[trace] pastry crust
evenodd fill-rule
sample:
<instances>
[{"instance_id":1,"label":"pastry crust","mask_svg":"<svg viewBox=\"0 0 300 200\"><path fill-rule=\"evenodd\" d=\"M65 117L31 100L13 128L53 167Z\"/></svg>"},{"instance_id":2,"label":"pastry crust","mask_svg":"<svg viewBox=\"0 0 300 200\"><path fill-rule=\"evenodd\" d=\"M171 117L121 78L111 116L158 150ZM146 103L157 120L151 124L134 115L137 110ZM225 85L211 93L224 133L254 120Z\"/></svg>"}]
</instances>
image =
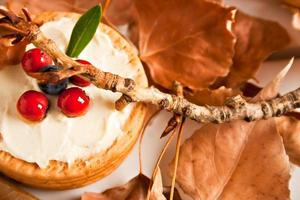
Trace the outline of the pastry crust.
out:
<instances>
[{"instance_id":1,"label":"pastry crust","mask_svg":"<svg viewBox=\"0 0 300 200\"><path fill-rule=\"evenodd\" d=\"M93 156L86 160L78 160L70 166L63 162L55 161L51 161L48 167L44 169L39 168L37 164L27 162L14 157L8 153L0 150L0 171L6 175L18 181L28 185L40 188L61 190L66 189L77 188L94 182L111 173L127 156L135 144L141 130L142 130L147 109L145 105L137 102L128 120L125 125L125 134L117 138L114 142L111 147ZM130 63L134 69L137 69L138 74L135 80L137 84L144 86L148 85L146 76L142 65L133 48L121 35L111 28L103 24L100 24L99 28L110 36L114 44L115 48L126 51L130 59ZM42 23L55 20L61 17L69 17L78 19L79 15L74 13L48 12L40 15L35 18L35 22Z\"/></svg>"}]
</instances>

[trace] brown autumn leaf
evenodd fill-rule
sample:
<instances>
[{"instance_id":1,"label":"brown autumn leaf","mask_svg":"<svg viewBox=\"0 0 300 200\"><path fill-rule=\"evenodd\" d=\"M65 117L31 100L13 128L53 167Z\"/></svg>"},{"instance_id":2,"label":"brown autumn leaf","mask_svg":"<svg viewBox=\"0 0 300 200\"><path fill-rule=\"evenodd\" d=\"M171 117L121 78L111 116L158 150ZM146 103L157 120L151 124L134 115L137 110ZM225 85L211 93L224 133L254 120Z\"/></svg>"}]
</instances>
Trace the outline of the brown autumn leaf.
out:
<instances>
[{"instance_id":1,"label":"brown autumn leaf","mask_svg":"<svg viewBox=\"0 0 300 200\"><path fill-rule=\"evenodd\" d=\"M237 40L235 47L235 53L233 59L233 64L230 70L230 72L225 78L221 78L218 82L225 86L230 88L234 88L238 87L249 79L253 78L255 74L259 68L262 62L270 55L274 52L282 49L287 46L290 41L287 31L276 22L274 22L250 16L239 11L235 15L235 22L233 26L233 32L236 36Z\"/></svg>"},{"instance_id":2,"label":"brown autumn leaf","mask_svg":"<svg viewBox=\"0 0 300 200\"><path fill-rule=\"evenodd\" d=\"M110 0L110 3L108 9L106 10L105 17L107 19L115 26L119 27L125 25L125 31L126 32L125 36L130 39L132 43L138 46L138 39L139 39L137 13L134 5L133 0ZM220 0L205 0L217 3L221 3L224 1ZM104 0L99 1L103 4L107 1L105 0ZM122 33L124 33L121 29L123 28L119 29Z\"/></svg>"},{"instance_id":3,"label":"brown autumn leaf","mask_svg":"<svg viewBox=\"0 0 300 200\"><path fill-rule=\"evenodd\" d=\"M232 18L232 8L224 8L217 4L208 2L201 0L192 0L188 2L184 0L163 1L157 0L134 0L134 5L138 13L137 18L139 29L139 43L140 57L148 66L153 80L158 84L167 88L171 88L173 80L178 80L184 85L192 89L196 88L201 89L206 88L218 78L228 74L232 61L234 46L234 37L230 31L226 27Z\"/></svg>"},{"instance_id":4,"label":"brown autumn leaf","mask_svg":"<svg viewBox=\"0 0 300 200\"><path fill-rule=\"evenodd\" d=\"M104 19L106 19L102 22L107 23L107 24L113 26L127 38L136 46L137 46L139 37L138 30L138 25L136 19L136 15L137 15L133 2L133 0L110 0L109 6L108 7L104 13ZM108 0L101 0L101 3L104 4Z\"/></svg>"},{"instance_id":5,"label":"brown autumn leaf","mask_svg":"<svg viewBox=\"0 0 300 200\"><path fill-rule=\"evenodd\" d=\"M171 189L171 187L165 187L163 188L163 192L164 196L168 199L166 200L169 200ZM178 188L174 188L174 193L173 200L182 200L182 199L180 195L178 190L176 189Z\"/></svg>"},{"instance_id":6,"label":"brown autumn leaf","mask_svg":"<svg viewBox=\"0 0 300 200\"><path fill-rule=\"evenodd\" d=\"M9 31L5 28L0 27L0 51L1 55L0 60L0 69L8 65L13 65L19 63L25 51L25 46L26 48L27 43L26 41L22 41L15 45L12 45L12 42L15 38L6 37L14 32ZM4 16L0 15L0 19L1 18ZM6 9L3 7L2 7L2 8Z\"/></svg>"},{"instance_id":7,"label":"brown autumn leaf","mask_svg":"<svg viewBox=\"0 0 300 200\"><path fill-rule=\"evenodd\" d=\"M3 200L37 200L37 198L25 191L16 186L17 185L11 182L13 180L9 180L1 175L0 178L0 199Z\"/></svg>"},{"instance_id":8,"label":"brown autumn leaf","mask_svg":"<svg viewBox=\"0 0 300 200\"><path fill-rule=\"evenodd\" d=\"M293 7L300 8L300 1L298 0L282 0L282 2L288 5Z\"/></svg>"},{"instance_id":9,"label":"brown autumn leaf","mask_svg":"<svg viewBox=\"0 0 300 200\"><path fill-rule=\"evenodd\" d=\"M193 34L185 31L190 28L194 31L198 23L190 23L196 16L183 14L188 11L185 1L183 7L180 3L161 3L142 1L137 1L135 5L138 15L134 11L128 14L128 10L132 10L132 2L128 0L124 2L117 0L113 0L108 15L116 17L110 19L117 25L134 23L135 25L139 22L139 27L141 36L140 41L141 58L147 63L152 77L156 83L165 87L170 87L170 83L175 79L180 81L187 86L199 89L198 84L203 81L206 82L206 73L200 73L204 63L191 64L190 60L200 55L207 59L211 56L192 51L198 48L197 42L193 47L188 47L184 40L178 44L175 42L186 36L188 42L191 42L189 36ZM242 83L254 76L262 61L273 52L283 48L288 44L289 38L286 31L277 23L249 16L238 11L236 15L233 30L238 42L235 46L235 53L233 57L233 64L230 72L227 77L223 78L219 78L213 87L215 88L224 85L228 87L237 87ZM176 15L185 16L191 19L180 19L180 21L172 20ZM195 12L199 6L205 10L205 5L194 6L193 11ZM213 29L205 29L209 34L214 36ZM209 45L210 41L206 37L204 43ZM201 78L189 78L201 74ZM170 32L175 32L174 37L170 37ZM189 67L185 67L183 63L189 63ZM205 18L205 22L209 23L209 19ZM128 32L136 32L136 25L134 30ZM209 46L215 46L216 41ZM181 10L178 12L174 7ZM183 35L179 34L182 29ZM206 88L201 85L200 89ZM196 92L202 94L201 90ZM177 28L180 23L181 28ZM182 28L187 24L187 28ZM222 49L224 53L227 49ZM204 1L199 0L197 3ZM186 46L188 48L181 49ZM185 52L193 52L188 54Z\"/></svg>"},{"instance_id":10,"label":"brown autumn leaf","mask_svg":"<svg viewBox=\"0 0 300 200\"><path fill-rule=\"evenodd\" d=\"M160 169L158 167L158 170L155 176L154 177L153 183L150 186L149 196L149 200L166 200L166 197L164 195L164 189L162 181L162 177ZM148 188L149 190L149 187Z\"/></svg>"},{"instance_id":11,"label":"brown autumn leaf","mask_svg":"<svg viewBox=\"0 0 300 200\"><path fill-rule=\"evenodd\" d=\"M7 0L7 7L11 10L17 13L19 13L23 7L25 7L29 9L29 10L32 14L36 14L40 13L44 11L55 11L74 12L79 12L81 13L93 6L99 3L99 0L87 0L89 1L83 0L51 0L51 2L47 1L35 0Z\"/></svg>"},{"instance_id":12,"label":"brown autumn leaf","mask_svg":"<svg viewBox=\"0 0 300 200\"><path fill-rule=\"evenodd\" d=\"M130 24L136 21L136 11L134 7L133 0L110 0L110 3L107 12L106 11L106 16L110 21L112 23L116 26L128 24ZM220 0L205 0L208 1L217 3L221 3L224 1ZM100 2L104 5L106 1L106 0L100 0Z\"/></svg>"},{"instance_id":13,"label":"brown autumn leaf","mask_svg":"<svg viewBox=\"0 0 300 200\"><path fill-rule=\"evenodd\" d=\"M237 90L233 90L232 88L227 88L223 86L220 86L222 87L213 90L211 89L196 90L191 92L187 92L185 96L188 100L199 105L213 105L217 106L220 105L224 105L225 100L229 97L235 96L241 93Z\"/></svg>"},{"instance_id":14,"label":"brown autumn leaf","mask_svg":"<svg viewBox=\"0 0 300 200\"><path fill-rule=\"evenodd\" d=\"M25 52L25 48L27 44L26 41L23 41L13 46L11 44L11 40L6 38L0 38L0 51L1 55L0 60L0 69L6 66L7 65L13 65L19 63L22 57L24 52Z\"/></svg>"},{"instance_id":15,"label":"brown autumn leaf","mask_svg":"<svg viewBox=\"0 0 300 200\"><path fill-rule=\"evenodd\" d=\"M112 23L116 26L128 24L130 24L134 21L135 21L136 15L133 3L133 0L111 0L107 11L106 12L106 16L110 21ZM102 4L104 4L106 0L101 0Z\"/></svg>"},{"instance_id":16,"label":"brown autumn leaf","mask_svg":"<svg viewBox=\"0 0 300 200\"><path fill-rule=\"evenodd\" d=\"M201 59L211 59L211 54L202 54L200 49L204 46L200 43L210 45L210 48L215 48L217 41L215 37L221 40L224 39L221 34L216 36L214 29L205 29L204 34L208 34L213 37L208 38L201 35L204 41L195 42L198 38L194 36L195 27L200 20L195 23L190 23L196 16L188 14L184 15L184 12L194 13L188 10L189 6L182 6L179 1L174 5L171 3L160 3L162 7L158 8L156 3L152 1L150 3L138 1L135 5L138 12L137 19L139 23L140 35L140 49L141 59L147 64L151 78L156 84L169 88L173 80L178 80L184 85L194 90L193 94L186 97L193 102L198 104L221 105L227 97L238 94L237 90L230 88L238 88L249 79L253 78L261 63L274 51L281 49L287 45L289 41L289 37L286 31L277 23L249 16L238 11L235 17L235 22L232 30L238 40L234 47L235 51L231 58L233 62L228 75L228 70L222 75L216 73L209 63L204 65ZM221 48L223 53L223 59L230 59L224 55L231 53L230 48ZM173 20L173 15L188 16L189 20L184 18L179 21ZM198 6L202 9L206 9L203 4L210 4L202 1L196 1L204 3ZM206 18L202 16L203 21L208 25L210 18ZM207 81L213 79L217 81L209 88L208 88L212 82ZM195 12L197 6L191 4L191 9ZM175 32L174 37L170 37L170 32ZM218 95L217 99L208 94ZM228 39L226 44L223 42L222 44L230 46ZM185 30L190 28L192 29L191 33ZM223 31L227 29L223 23ZM214 6L220 8L220 6L215 4ZM181 28L177 28L179 23ZM189 34L193 35L190 39ZM177 11L175 7L181 10ZM210 16L217 17L212 14ZM182 42L180 38L184 38ZM213 42L209 40L213 38ZM188 24L186 28L183 27Z\"/></svg>"},{"instance_id":17,"label":"brown autumn leaf","mask_svg":"<svg viewBox=\"0 0 300 200\"><path fill-rule=\"evenodd\" d=\"M282 117L278 118L275 118L276 124L279 132L283 139L284 146L288 155L289 155L290 161L299 166L300 166L300 122L298 119L291 117Z\"/></svg>"},{"instance_id":18,"label":"brown autumn leaf","mask_svg":"<svg viewBox=\"0 0 300 200\"><path fill-rule=\"evenodd\" d=\"M139 175L132 179L127 183L124 185L120 186L110 189L107 190L102 193L91 193L91 192L83 194L82 199L83 200L113 200L117 199L121 200L124 199L137 200L141 200L146 199L147 192L148 186L150 181L149 178L141 174L139 174Z\"/></svg>"},{"instance_id":19,"label":"brown autumn leaf","mask_svg":"<svg viewBox=\"0 0 300 200\"><path fill-rule=\"evenodd\" d=\"M124 185L109 189L101 193L93 193L89 192L84 194L83 193L82 200L117 200L115 199L122 200L145 200L147 197L148 188L150 183L151 182L149 178L142 174L139 174ZM164 195L163 194L163 188L160 170L158 170L158 172L153 182L152 188L150 192L150 200L164 200L166 199Z\"/></svg>"},{"instance_id":20,"label":"brown autumn leaf","mask_svg":"<svg viewBox=\"0 0 300 200\"><path fill-rule=\"evenodd\" d=\"M281 137L277 130L275 121L272 117L271 119L248 123L240 120L222 124L209 124L205 125L198 130L182 145L180 155L177 177L177 182L183 191L195 199L204 199L208 200L213 199L289 199L289 193L288 184L290 176L289 171L289 161L284 149ZM279 85L290 67L291 62L283 71L254 98L255 101L262 99L270 99L277 95L278 91Z\"/></svg>"}]
</instances>

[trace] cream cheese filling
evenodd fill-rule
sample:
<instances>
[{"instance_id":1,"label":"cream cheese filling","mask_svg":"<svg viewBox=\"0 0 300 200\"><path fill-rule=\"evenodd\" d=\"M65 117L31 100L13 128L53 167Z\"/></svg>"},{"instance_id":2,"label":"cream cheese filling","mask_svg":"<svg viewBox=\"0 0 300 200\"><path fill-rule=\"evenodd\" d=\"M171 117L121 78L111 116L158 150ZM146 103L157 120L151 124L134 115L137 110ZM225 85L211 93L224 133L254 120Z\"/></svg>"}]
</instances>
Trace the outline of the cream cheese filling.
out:
<instances>
[{"instance_id":1,"label":"cream cheese filling","mask_svg":"<svg viewBox=\"0 0 300 200\"><path fill-rule=\"evenodd\" d=\"M76 159L84 159L110 147L115 140L124 133L123 127L133 109L133 105L129 105L122 112L114 110L114 103L121 95L91 86L84 88L91 100L88 112L83 116L75 118L68 118L62 114L56 105L57 96L48 96L51 102L51 106L46 118L42 122L36 123L27 123L22 120L18 113L16 106L17 101L21 94L26 91L32 89L40 91L35 80L27 76L23 71L20 65L7 66L0 70L0 132L2 136L2 140L0 143L0 150L5 151L18 158L32 163L36 163L42 168L46 168L50 160L64 161L71 165ZM84 50L79 57L88 61L104 70L121 75L125 77L134 78L138 72L130 65L128 54L115 48L109 36L98 29L93 39ZM62 51L65 51L67 45L76 20L69 18L60 18L59 20L45 23L41 28L46 36L54 40ZM27 49L34 48L30 44Z\"/></svg>"}]
</instances>

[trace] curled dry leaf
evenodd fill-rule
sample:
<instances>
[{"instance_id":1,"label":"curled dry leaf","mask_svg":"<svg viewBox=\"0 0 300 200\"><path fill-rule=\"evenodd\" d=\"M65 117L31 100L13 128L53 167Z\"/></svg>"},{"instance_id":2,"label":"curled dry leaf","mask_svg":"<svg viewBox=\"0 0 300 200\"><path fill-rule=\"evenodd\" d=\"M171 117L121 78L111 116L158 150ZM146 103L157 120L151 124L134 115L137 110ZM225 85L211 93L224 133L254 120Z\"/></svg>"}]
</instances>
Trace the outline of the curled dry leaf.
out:
<instances>
[{"instance_id":1,"label":"curled dry leaf","mask_svg":"<svg viewBox=\"0 0 300 200\"><path fill-rule=\"evenodd\" d=\"M235 22L233 25L233 32L237 39L235 46L235 53L233 59L233 64L228 75L224 78L221 78L216 81L213 87L220 87L216 89L212 89L196 90L193 96L190 96L190 100L198 104L219 105L223 105L226 98L239 94L239 91L235 88L243 87L239 89L246 89L248 93L256 93L257 89L253 87L249 88L246 81L254 77L262 62L273 52L284 48L290 41L288 34L285 29L281 27L278 23L253 17L245 14L237 10L235 17Z\"/></svg>"},{"instance_id":2,"label":"curled dry leaf","mask_svg":"<svg viewBox=\"0 0 300 200\"><path fill-rule=\"evenodd\" d=\"M249 16L239 11L234 15L233 31L235 39L228 30L231 18L231 13L229 9L222 8L220 5L203 1L193 1L188 3L178 0L177 2L169 1L169 2L135 1L135 6L138 14L136 20L138 21L140 38L139 43L141 58L147 65L152 79L155 83L169 89L173 80L178 80L184 85L195 90L193 95L188 96L189 100L198 104L221 105L227 97L238 94L237 88L251 78L253 78L261 63L273 52L284 48L289 42L289 37L286 31L277 23ZM213 10L210 12L204 12L203 10ZM221 95L215 99L214 95ZM229 88L234 88L234 92Z\"/></svg>"},{"instance_id":3,"label":"curled dry leaf","mask_svg":"<svg viewBox=\"0 0 300 200\"><path fill-rule=\"evenodd\" d=\"M283 139L284 146L288 155L289 155L290 161L299 166L300 166L300 122L298 119L291 117L282 117L278 118L275 118L276 124L279 132Z\"/></svg>"},{"instance_id":4,"label":"curled dry leaf","mask_svg":"<svg viewBox=\"0 0 300 200\"><path fill-rule=\"evenodd\" d=\"M106 17L110 20L110 22L117 26L128 24L130 24L134 22L136 17L134 16L136 15L133 3L133 0L111 0L110 4L106 13ZM106 0L102 0L103 4Z\"/></svg>"},{"instance_id":5,"label":"curled dry leaf","mask_svg":"<svg viewBox=\"0 0 300 200\"><path fill-rule=\"evenodd\" d=\"M82 196L82 200L113 200L117 199L122 200L128 199L133 200L141 200L146 199L147 191L148 186L150 181L149 178L141 174L139 174L139 175L132 179L127 183L124 185L120 186L107 190L102 193L86 193Z\"/></svg>"},{"instance_id":6,"label":"curled dry leaf","mask_svg":"<svg viewBox=\"0 0 300 200\"><path fill-rule=\"evenodd\" d=\"M253 78L255 74L259 68L261 64L270 54L274 52L282 49L287 46L290 41L287 31L276 22L274 22L250 16L239 11L235 14L235 22L233 26L233 32L236 36L237 40L235 47L235 53L233 59L233 64L228 75L224 78L218 80L219 84L225 85L227 87L233 88L238 87L249 79Z\"/></svg>"},{"instance_id":7,"label":"curled dry leaf","mask_svg":"<svg viewBox=\"0 0 300 200\"><path fill-rule=\"evenodd\" d=\"M261 121L249 124L239 121L220 125L210 124L205 126L199 130L188 140L182 146L177 176L177 182L184 191L195 199L277 199L288 199L289 193L288 187L289 175L289 164L288 159L285 154L281 139L276 130L275 122L271 119L266 121Z\"/></svg>"},{"instance_id":8,"label":"curled dry leaf","mask_svg":"<svg viewBox=\"0 0 300 200\"><path fill-rule=\"evenodd\" d=\"M289 195L288 182L290 177L289 172L289 161L284 149L282 140L277 130L275 120L272 119L248 123L243 121L234 121L229 123L219 124L207 124L195 132L182 146L179 161L177 177L177 182L183 190L185 192L195 199L288 199ZM281 73L254 98L255 100L262 99L270 99L277 95L279 86L290 65L288 65Z\"/></svg>"},{"instance_id":9,"label":"curled dry leaf","mask_svg":"<svg viewBox=\"0 0 300 200\"><path fill-rule=\"evenodd\" d=\"M110 4L105 14L106 19L118 28L120 32L124 34L127 38L129 38L132 43L137 46L138 44L138 39L139 39L137 19L136 15L137 15L133 2L133 0L111 0ZM101 0L104 1L106 0Z\"/></svg>"},{"instance_id":10,"label":"curled dry leaf","mask_svg":"<svg viewBox=\"0 0 300 200\"><path fill-rule=\"evenodd\" d=\"M234 42L232 36L226 28L228 20L231 20L228 9L226 10L219 5L201 1L193 1L186 5L186 2L181 1L175 2L136 1L134 5L138 14L135 12L127 12L130 10L134 11L131 1L128 0L124 2L117 0L111 2L111 8L107 15L116 17L110 17L111 21L117 25L124 24L139 24L139 29L140 39L139 44L141 56L149 68L151 77L156 83L165 87L170 88L171 83L174 79L181 81L184 85L194 89L206 89L213 82L212 79L219 78L214 84L213 88L217 88L223 85L230 88L238 87L244 82L253 77L258 69L262 61L268 57L272 52L279 50L285 47L289 41L289 37L286 31L277 23L249 16L239 11L236 13L232 30L237 40L234 55L232 49ZM211 13L207 12L201 12L201 10L209 10L215 8ZM230 69L230 74L228 68L232 58L233 63ZM217 62L210 63L211 59L215 59ZM202 93L201 90L194 93ZM222 20L211 20L221 18ZM216 49L222 50L218 53ZM215 3L220 1L210 1ZM215 55L219 53L224 55ZM214 50L215 54L211 53ZM200 99L200 102L205 100Z\"/></svg>"},{"instance_id":11,"label":"curled dry leaf","mask_svg":"<svg viewBox=\"0 0 300 200\"><path fill-rule=\"evenodd\" d=\"M1 53L0 62L0 69L7 65L13 65L19 63L22 57L26 47L27 43L26 41L22 41L15 45L12 45L13 39L10 37L8 36L11 36L12 32L7 30L6 28L0 27L0 55ZM0 15L0 19L1 18L4 16Z\"/></svg>"},{"instance_id":12,"label":"curled dry leaf","mask_svg":"<svg viewBox=\"0 0 300 200\"><path fill-rule=\"evenodd\" d=\"M122 200L145 200L147 196L148 188L148 187L150 183L150 179L142 174L139 174L139 175L130 180L129 182L124 185L113 188L105 191L101 193L86 193L82 196L82 200L117 200L115 199ZM153 182L152 188L150 192L150 200L164 200L166 199L163 194L163 189L161 177L160 170L159 170Z\"/></svg>"},{"instance_id":13,"label":"curled dry leaf","mask_svg":"<svg viewBox=\"0 0 300 200\"><path fill-rule=\"evenodd\" d=\"M22 57L24 52L25 52L25 48L27 44L26 41L23 41L13 46L11 44L11 40L7 38L0 38L0 51L1 55L0 60L0 69L5 66L8 65L13 65L19 63Z\"/></svg>"},{"instance_id":14,"label":"curled dry leaf","mask_svg":"<svg viewBox=\"0 0 300 200\"><path fill-rule=\"evenodd\" d=\"M187 3L185 0L162 1L160 0L133 0L138 14L137 20L139 25L139 41L140 57L148 66L153 80L158 84L170 89L173 81L177 80L185 86L201 89L206 88L218 78L228 74L232 61L234 46L234 38L229 28L230 22L232 19L232 8L224 8L217 4L200 0L192 0Z\"/></svg>"},{"instance_id":15,"label":"curled dry leaf","mask_svg":"<svg viewBox=\"0 0 300 200\"><path fill-rule=\"evenodd\" d=\"M159 168L155 176L152 184L150 188L149 195L150 193L149 198L149 200L166 200L166 197L164 195L164 190L162 182L162 178L160 169Z\"/></svg>"}]
</instances>

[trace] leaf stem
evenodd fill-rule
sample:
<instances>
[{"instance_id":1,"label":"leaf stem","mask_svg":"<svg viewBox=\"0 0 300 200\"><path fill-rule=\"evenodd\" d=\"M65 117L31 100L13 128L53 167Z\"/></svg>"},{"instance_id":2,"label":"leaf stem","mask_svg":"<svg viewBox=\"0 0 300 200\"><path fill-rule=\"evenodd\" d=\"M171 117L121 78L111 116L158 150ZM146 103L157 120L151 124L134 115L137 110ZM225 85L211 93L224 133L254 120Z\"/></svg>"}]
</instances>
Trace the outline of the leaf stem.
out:
<instances>
[{"instance_id":1,"label":"leaf stem","mask_svg":"<svg viewBox=\"0 0 300 200\"><path fill-rule=\"evenodd\" d=\"M111 3L111 0L105 0L105 2L103 10L103 16L106 16L106 13Z\"/></svg>"},{"instance_id":2,"label":"leaf stem","mask_svg":"<svg viewBox=\"0 0 300 200\"><path fill-rule=\"evenodd\" d=\"M149 184L147 196L147 200L149 200L150 196L150 193L152 186L153 181L158 171L159 167L159 165L166 151L173 140L176 132L176 129L172 130L170 136L167 140L156 162L154 169L152 173L152 177L151 178L152 182Z\"/></svg>"},{"instance_id":3,"label":"leaf stem","mask_svg":"<svg viewBox=\"0 0 300 200\"><path fill-rule=\"evenodd\" d=\"M148 112L147 114L148 118L144 120L143 129L141 130L141 134L139 139L138 150L138 154L139 170L139 174L142 174L143 169L142 162L142 144L147 126L152 119L159 113L159 110L156 109L147 105L149 109L148 108Z\"/></svg>"},{"instance_id":4,"label":"leaf stem","mask_svg":"<svg viewBox=\"0 0 300 200\"><path fill-rule=\"evenodd\" d=\"M183 130L183 126L185 121L185 119L183 118L180 124L178 133L176 146L175 161L173 174L171 186L170 193L170 200L173 200L174 194L175 185L176 181L177 171L179 157L181 141L182 137Z\"/></svg>"}]
</instances>

